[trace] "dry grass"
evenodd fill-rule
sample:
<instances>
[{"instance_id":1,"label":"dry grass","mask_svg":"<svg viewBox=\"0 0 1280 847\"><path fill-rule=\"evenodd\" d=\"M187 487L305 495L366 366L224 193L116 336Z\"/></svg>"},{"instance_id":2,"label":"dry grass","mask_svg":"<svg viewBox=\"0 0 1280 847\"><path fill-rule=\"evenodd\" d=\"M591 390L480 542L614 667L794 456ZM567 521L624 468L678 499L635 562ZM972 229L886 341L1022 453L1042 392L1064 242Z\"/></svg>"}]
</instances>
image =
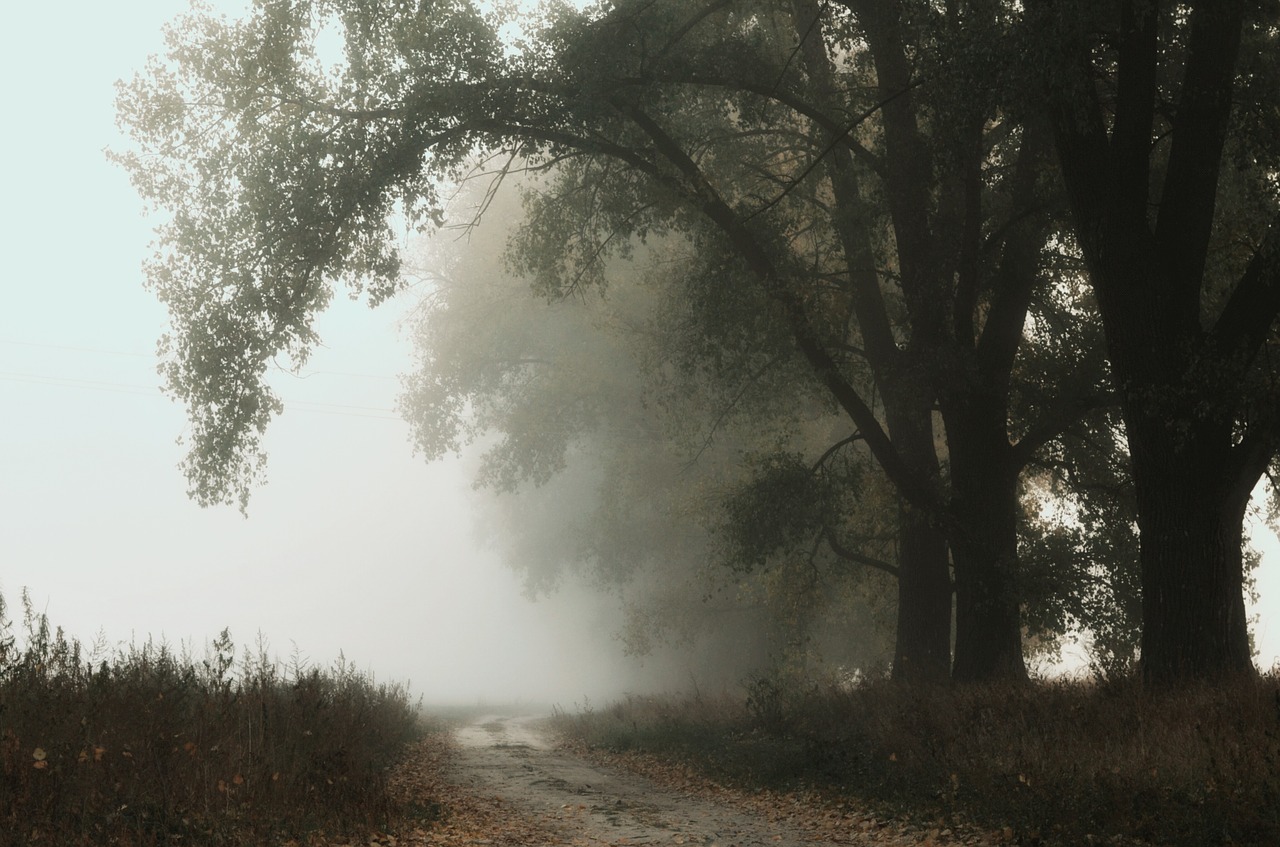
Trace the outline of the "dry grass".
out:
<instances>
[{"instance_id":1,"label":"dry grass","mask_svg":"<svg viewBox=\"0 0 1280 847\"><path fill-rule=\"evenodd\" d=\"M1161 844L1280 844L1280 679L1275 674L1211 686L1193 686L1174 691L1147 691L1136 683L1041 682L1025 686L909 688L878 681L855 686L782 684L755 679L743 695L676 699L632 698L605 709L560 718L560 729L592 746L657 753L692 763L711 778L743 787L811 788L833 798L852 798L924 820L1008 828L1019 843L1076 845L1114 839Z\"/></svg>"},{"instance_id":2,"label":"dry grass","mask_svg":"<svg viewBox=\"0 0 1280 847\"><path fill-rule=\"evenodd\" d=\"M238 657L225 630L199 662L154 642L91 656L32 611L24 596L25 613L20 640L0 607L0 844L114 844L125 845L278 843L287 839L370 831L384 825L393 810L385 787L389 768L420 729L417 713L403 687L377 684L344 662L324 671L297 662L286 668L260 650Z\"/></svg>"}]
</instances>

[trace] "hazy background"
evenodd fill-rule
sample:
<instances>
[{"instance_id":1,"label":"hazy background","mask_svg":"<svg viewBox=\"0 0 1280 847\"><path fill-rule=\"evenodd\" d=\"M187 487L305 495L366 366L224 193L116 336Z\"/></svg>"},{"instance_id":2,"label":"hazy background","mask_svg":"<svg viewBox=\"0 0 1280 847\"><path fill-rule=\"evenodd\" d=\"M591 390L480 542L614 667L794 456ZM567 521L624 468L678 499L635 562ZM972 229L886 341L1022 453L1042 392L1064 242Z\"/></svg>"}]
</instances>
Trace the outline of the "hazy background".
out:
<instances>
[{"instance_id":1,"label":"hazy background","mask_svg":"<svg viewBox=\"0 0 1280 847\"><path fill-rule=\"evenodd\" d=\"M151 231L124 173L107 162L102 150L122 143L114 129L113 84L161 48L160 26L187 6L171 0L138 4L27 4L0 17L2 71L12 83L3 138L3 300L0 315L0 587L15 617L21 588L28 587L37 610L87 643L102 629L109 644L162 636L175 645L189 640L197 653L226 625L242 646L262 632L283 658L296 646L314 661L327 665L339 653L383 679L409 680L426 699L553 699L565 705L618 690L621 650L611 637L613 611L599 599L563 596L528 603L517 578L479 545L468 511L470 481L459 460L428 464L412 456L407 427L392 410L412 344L399 325L415 294L375 310L339 297L319 326L324 342L300 379L282 373L276 383L288 409L269 434L270 484L255 493L247 520L233 509L202 510L187 500L179 469L185 412L159 392L153 351L167 317L142 284L141 267Z\"/></svg>"},{"instance_id":2,"label":"hazy background","mask_svg":"<svg viewBox=\"0 0 1280 847\"><path fill-rule=\"evenodd\" d=\"M296 648L313 662L328 664L339 654L382 679L406 681L427 700L538 700L571 706L586 697L597 701L623 689L687 683L686 669L626 659L611 632L617 617L607 601L571 592L529 603L517 579L480 545L469 512L470 485L463 459L429 465L411 455L407 426L391 411L412 345L399 323L415 301L412 293L375 311L340 298L318 326L324 341L301 379L282 374L276 382L288 408L268 436L271 484L255 493L248 520L233 509L202 510L187 499L179 470L184 411L159 393L153 352L165 324L165 312L142 287L141 265L151 232L123 172L106 163L103 148L121 144L114 129L113 80L129 75L160 47L160 24L186 8L182 1L108 5L94 3L28 4L0 14L0 68L9 83L3 136L0 289L0 588L15 617L21 588L29 587L36 610L87 643L101 631L109 645L155 637L202 652L204 643L228 626L239 645L252 645L260 631L283 659ZM1280 544L1264 529L1257 639L1264 668L1280 659Z\"/></svg>"}]
</instances>

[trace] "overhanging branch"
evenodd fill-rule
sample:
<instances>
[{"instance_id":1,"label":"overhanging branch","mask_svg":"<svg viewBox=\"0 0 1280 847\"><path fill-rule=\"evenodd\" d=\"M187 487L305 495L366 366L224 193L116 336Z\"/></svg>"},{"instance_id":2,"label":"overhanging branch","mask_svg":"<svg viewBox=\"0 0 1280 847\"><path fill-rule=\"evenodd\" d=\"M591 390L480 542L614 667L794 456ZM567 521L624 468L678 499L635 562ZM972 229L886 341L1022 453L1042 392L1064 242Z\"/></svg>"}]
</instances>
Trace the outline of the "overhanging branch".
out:
<instances>
[{"instance_id":1,"label":"overhanging branch","mask_svg":"<svg viewBox=\"0 0 1280 847\"><path fill-rule=\"evenodd\" d=\"M901 574L898 567L883 561L851 549L841 544L830 527L824 527L823 536L828 546L839 558L876 569L889 574L896 578Z\"/></svg>"},{"instance_id":2,"label":"overhanging branch","mask_svg":"<svg viewBox=\"0 0 1280 847\"><path fill-rule=\"evenodd\" d=\"M782 307L796 345L819 379L861 432L873 454L897 489L906 500L945 521L947 510L938 493L912 471L859 391L847 380L811 325L802 303L784 284L770 257L736 213L732 210L680 144L636 104L615 97L611 102L618 111L629 119L652 141L656 153L668 162L681 174L688 189L686 194L698 208L726 237L770 297Z\"/></svg>"}]
</instances>

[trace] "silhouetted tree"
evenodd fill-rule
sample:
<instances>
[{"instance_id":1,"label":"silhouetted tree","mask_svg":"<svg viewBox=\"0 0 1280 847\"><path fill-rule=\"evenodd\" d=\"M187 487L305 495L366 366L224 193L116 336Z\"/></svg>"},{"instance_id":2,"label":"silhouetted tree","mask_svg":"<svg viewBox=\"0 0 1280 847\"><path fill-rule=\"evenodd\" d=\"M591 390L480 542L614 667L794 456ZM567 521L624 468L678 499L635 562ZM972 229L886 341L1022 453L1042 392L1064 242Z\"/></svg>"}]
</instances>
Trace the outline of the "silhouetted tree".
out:
<instances>
[{"instance_id":1,"label":"silhouetted tree","mask_svg":"<svg viewBox=\"0 0 1280 847\"><path fill-rule=\"evenodd\" d=\"M1143 610L1142 667L1151 680L1252 671L1243 597L1242 521L1252 491L1280 444L1280 405L1272 356L1280 294L1280 197L1277 187L1280 122L1275 107L1280 78L1275 60L1280 16L1273 2L1124 3L1029 3L1058 147L1081 248L1101 313L1130 455L1140 536Z\"/></svg>"}]
</instances>

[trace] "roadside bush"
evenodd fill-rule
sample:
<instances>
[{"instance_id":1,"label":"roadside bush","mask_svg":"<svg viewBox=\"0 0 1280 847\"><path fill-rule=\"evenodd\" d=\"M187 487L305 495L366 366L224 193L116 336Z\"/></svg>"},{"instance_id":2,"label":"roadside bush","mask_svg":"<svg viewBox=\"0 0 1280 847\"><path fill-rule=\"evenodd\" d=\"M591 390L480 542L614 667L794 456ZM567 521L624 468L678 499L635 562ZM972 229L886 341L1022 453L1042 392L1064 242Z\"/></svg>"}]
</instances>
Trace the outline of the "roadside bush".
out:
<instances>
[{"instance_id":1,"label":"roadside bush","mask_svg":"<svg viewBox=\"0 0 1280 847\"><path fill-rule=\"evenodd\" d=\"M1019 843L1075 845L1114 839L1163 844L1280 844L1280 676L1275 674L1170 690L1149 690L1136 681L1041 681L1026 685L914 687L874 679L853 685L791 687L783 697L753 679L742 697L700 698L664 703L634 698L593 714L560 717L560 730L592 746L645 751L684 761L716 780L746 788L815 790L837 802L851 800L891 813L956 824L967 821L1011 831Z\"/></svg>"},{"instance_id":2,"label":"roadside bush","mask_svg":"<svg viewBox=\"0 0 1280 847\"><path fill-rule=\"evenodd\" d=\"M23 638L19 641L0 601L0 844L253 844L315 832L365 831L383 823L391 810L386 791L388 769L419 730L416 710L402 686L377 684L342 660L329 669L306 668L301 661L285 668L260 649L237 658L230 634L224 630L200 663L152 640L108 653L100 646L87 657L79 643L34 614L24 593Z\"/></svg>"}]
</instances>

